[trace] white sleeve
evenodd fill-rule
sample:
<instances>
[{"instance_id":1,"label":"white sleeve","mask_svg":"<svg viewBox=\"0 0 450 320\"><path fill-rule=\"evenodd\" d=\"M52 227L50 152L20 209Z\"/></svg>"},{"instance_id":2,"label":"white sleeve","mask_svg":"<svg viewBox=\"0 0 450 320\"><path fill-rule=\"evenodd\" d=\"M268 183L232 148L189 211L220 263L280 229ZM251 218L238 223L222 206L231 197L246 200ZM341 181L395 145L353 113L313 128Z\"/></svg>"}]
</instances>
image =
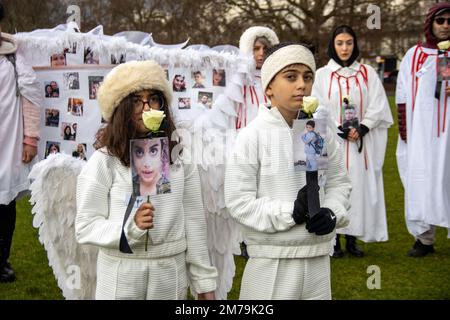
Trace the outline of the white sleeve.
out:
<instances>
[{"instance_id":1,"label":"white sleeve","mask_svg":"<svg viewBox=\"0 0 450 320\"><path fill-rule=\"evenodd\" d=\"M34 71L33 68L26 63L21 55L17 54L16 59L16 70L18 74L18 83L21 95L25 97L28 100L34 105L39 108L43 106L44 95L40 88L40 84Z\"/></svg>"},{"instance_id":2,"label":"white sleeve","mask_svg":"<svg viewBox=\"0 0 450 320\"><path fill-rule=\"evenodd\" d=\"M387 97L383 86L381 82L377 73L371 66L365 65L368 71L368 99L367 108L364 117L364 119L360 122L370 129L379 127L388 128L393 124L393 120L392 115Z\"/></svg>"},{"instance_id":3,"label":"white sleeve","mask_svg":"<svg viewBox=\"0 0 450 320\"><path fill-rule=\"evenodd\" d=\"M407 102L408 89L409 89L408 83L408 79L411 75L411 57L416 47L413 47L407 52L401 62L400 67L397 78L395 101L396 104L406 104Z\"/></svg>"},{"instance_id":4,"label":"white sleeve","mask_svg":"<svg viewBox=\"0 0 450 320\"><path fill-rule=\"evenodd\" d=\"M241 130L236 140L234 149L232 155L233 155L226 167L225 180L225 203L231 214L236 221L241 224L261 232L274 233L278 231L285 231L296 225L292 217L294 203L272 199L268 197L257 197L259 162L257 158L258 152L258 143L257 132L247 127Z\"/></svg>"},{"instance_id":5,"label":"white sleeve","mask_svg":"<svg viewBox=\"0 0 450 320\"><path fill-rule=\"evenodd\" d=\"M112 183L112 172L108 165L108 156L100 151L96 151L86 164L78 177L77 186L77 214L75 222L75 230L77 241L82 244L89 244L107 248L119 249L122 226L121 222L109 220L109 200L110 190Z\"/></svg>"}]
</instances>

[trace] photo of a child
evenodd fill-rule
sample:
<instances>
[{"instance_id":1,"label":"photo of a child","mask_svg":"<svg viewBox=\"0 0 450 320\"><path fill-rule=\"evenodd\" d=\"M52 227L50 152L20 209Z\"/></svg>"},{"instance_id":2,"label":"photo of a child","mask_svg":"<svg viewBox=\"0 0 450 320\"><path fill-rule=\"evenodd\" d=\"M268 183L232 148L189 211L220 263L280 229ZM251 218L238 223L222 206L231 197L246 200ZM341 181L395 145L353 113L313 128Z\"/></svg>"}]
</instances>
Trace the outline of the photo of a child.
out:
<instances>
[{"instance_id":1,"label":"photo of a child","mask_svg":"<svg viewBox=\"0 0 450 320\"><path fill-rule=\"evenodd\" d=\"M325 170L327 167L327 155L325 139L326 131L326 121L322 120L306 119L296 120L295 119L293 128L294 130L294 164L295 170L302 171L310 171Z\"/></svg>"}]
</instances>

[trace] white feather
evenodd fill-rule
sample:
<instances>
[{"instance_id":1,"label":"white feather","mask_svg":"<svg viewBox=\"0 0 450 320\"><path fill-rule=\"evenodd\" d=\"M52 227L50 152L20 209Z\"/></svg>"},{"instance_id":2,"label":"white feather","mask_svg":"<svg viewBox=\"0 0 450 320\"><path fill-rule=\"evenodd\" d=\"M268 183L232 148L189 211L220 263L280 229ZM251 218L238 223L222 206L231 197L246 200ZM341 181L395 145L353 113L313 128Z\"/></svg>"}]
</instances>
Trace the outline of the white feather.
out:
<instances>
[{"instance_id":1,"label":"white feather","mask_svg":"<svg viewBox=\"0 0 450 320\"><path fill-rule=\"evenodd\" d=\"M30 202L34 205L31 211L34 215L33 226L39 229L39 239L46 249L49 262L63 295L67 299L93 299L95 295L96 273L96 262L98 249L92 246L79 245L76 241L75 236L74 224L76 215L76 186L77 178L85 162L64 154L52 154L46 159L41 161L34 166L28 177L33 180L30 188L31 192ZM80 287L77 287L77 279L78 275ZM75 273L79 270L80 274Z\"/></svg>"}]
</instances>

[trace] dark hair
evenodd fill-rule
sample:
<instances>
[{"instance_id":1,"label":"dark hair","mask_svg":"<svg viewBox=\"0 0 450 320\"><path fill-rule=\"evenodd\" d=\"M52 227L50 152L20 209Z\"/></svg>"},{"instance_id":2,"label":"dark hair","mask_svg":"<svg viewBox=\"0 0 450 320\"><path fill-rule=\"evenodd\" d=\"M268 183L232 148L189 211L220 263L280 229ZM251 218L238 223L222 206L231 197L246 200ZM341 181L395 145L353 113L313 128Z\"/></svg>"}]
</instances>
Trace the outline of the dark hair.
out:
<instances>
[{"instance_id":1,"label":"dark hair","mask_svg":"<svg viewBox=\"0 0 450 320\"><path fill-rule=\"evenodd\" d=\"M5 16L5 11L2 3L0 0L0 22L2 21Z\"/></svg>"},{"instance_id":2,"label":"dark hair","mask_svg":"<svg viewBox=\"0 0 450 320\"><path fill-rule=\"evenodd\" d=\"M333 33L330 41L328 47L327 53L329 58L332 59L342 66L349 66L359 57L360 53L358 45L357 38L355 33L351 27L347 25L341 25L336 28ZM334 41L337 36L343 33L349 34L353 37L354 45L352 54L349 59L345 63L339 58L335 49Z\"/></svg>"},{"instance_id":3,"label":"dark hair","mask_svg":"<svg viewBox=\"0 0 450 320\"><path fill-rule=\"evenodd\" d=\"M134 112L134 107L133 94L130 94L122 100L116 108L112 116L105 126L98 131L96 135L96 141L93 146L97 149L106 147L109 155L117 157L125 167L130 167L130 158L129 141L136 138L139 138L139 134L137 130L137 126L133 118ZM164 110L166 116L161 125L161 129L169 139L169 153L172 154L172 151L176 144L176 141L171 141L172 135L176 129L172 117L169 106L162 92L156 90L156 93L160 99L162 110Z\"/></svg>"},{"instance_id":4,"label":"dark hair","mask_svg":"<svg viewBox=\"0 0 450 320\"><path fill-rule=\"evenodd\" d=\"M306 122L306 126L308 126L308 125L313 127L314 129L315 127L315 121L314 120L310 120Z\"/></svg>"}]
</instances>

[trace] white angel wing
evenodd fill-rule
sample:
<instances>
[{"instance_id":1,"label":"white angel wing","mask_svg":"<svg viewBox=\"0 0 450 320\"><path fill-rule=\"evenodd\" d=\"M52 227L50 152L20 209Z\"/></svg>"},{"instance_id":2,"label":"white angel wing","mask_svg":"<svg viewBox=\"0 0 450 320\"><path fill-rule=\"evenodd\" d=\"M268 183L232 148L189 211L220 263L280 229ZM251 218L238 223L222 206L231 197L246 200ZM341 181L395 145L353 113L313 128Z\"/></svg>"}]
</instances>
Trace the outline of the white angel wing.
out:
<instances>
[{"instance_id":1,"label":"white angel wing","mask_svg":"<svg viewBox=\"0 0 450 320\"><path fill-rule=\"evenodd\" d=\"M238 226L229 213L225 205L224 192L225 165L236 135L235 125L237 116L236 107L241 102L246 70L244 66L227 87L224 94L219 96L211 110L207 110L196 118L190 129L194 137L194 141L192 150L200 161L198 166L202 187L202 193L208 229L208 247L213 265L218 269L219 277L218 288L216 292L216 299L227 299L227 293L231 290L235 273L234 254L240 254L240 242L242 242L242 235ZM203 153L199 158L198 152Z\"/></svg>"},{"instance_id":2,"label":"white angel wing","mask_svg":"<svg viewBox=\"0 0 450 320\"><path fill-rule=\"evenodd\" d=\"M49 262L64 297L71 300L78 299L93 299L95 295L96 277L96 264L98 249L92 246L81 245L76 242L74 225L76 214L76 188L77 178L85 162L64 154L52 154L46 159L36 164L28 177L33 180L30 188L31 192L30 202L34 205L32 211L34 215L33 226L39 229L39 239L46 249Z\"/></svg>"}]
</instances>

